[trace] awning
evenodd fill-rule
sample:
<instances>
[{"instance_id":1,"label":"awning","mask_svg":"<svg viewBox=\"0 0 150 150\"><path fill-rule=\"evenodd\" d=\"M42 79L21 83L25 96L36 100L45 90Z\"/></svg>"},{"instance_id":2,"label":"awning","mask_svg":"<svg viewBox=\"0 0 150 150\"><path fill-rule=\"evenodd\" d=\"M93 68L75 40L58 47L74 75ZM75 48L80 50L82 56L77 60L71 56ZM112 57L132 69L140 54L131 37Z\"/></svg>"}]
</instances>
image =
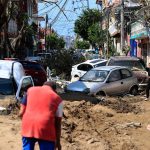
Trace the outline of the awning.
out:
<instances>
[{"instance_id":1,"label":"awning","mask_svg":"<svg viewBox=\"0 0 150 150\"><path fill-rule=\"evenodd\" d=\"M108 31L109 29L110 36L114 36L119 33L119 31L116 26L114 22L111 26L110 24Z\"/></svg>"}]
</instances>

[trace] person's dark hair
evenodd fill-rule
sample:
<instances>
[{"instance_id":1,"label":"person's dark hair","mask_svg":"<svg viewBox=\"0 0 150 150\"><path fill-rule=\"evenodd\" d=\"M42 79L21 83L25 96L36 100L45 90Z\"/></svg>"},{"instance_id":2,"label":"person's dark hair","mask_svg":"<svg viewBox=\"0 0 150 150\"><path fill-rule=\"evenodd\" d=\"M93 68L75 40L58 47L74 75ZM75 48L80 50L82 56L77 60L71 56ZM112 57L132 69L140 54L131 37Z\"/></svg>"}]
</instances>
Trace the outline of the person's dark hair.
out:
<instances>
[{"instance_id":1,"label":"person's dark hair","mask_svg":"<svg viewBox=\"0 0 150 150\"><path fill-rule=\"evenodd\" d=\"M56 82L52 81L47 81L43 84L46 85L50 86L55 92L56 88Z\"/></svg>"}]
</instances>

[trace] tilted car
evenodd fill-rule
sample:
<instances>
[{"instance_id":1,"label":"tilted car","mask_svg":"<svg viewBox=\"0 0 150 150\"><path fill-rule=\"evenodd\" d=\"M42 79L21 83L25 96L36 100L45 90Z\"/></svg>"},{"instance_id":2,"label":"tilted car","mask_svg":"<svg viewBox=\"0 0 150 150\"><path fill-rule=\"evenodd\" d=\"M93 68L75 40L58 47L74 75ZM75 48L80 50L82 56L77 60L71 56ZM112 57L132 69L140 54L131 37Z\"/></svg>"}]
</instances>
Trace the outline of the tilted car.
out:
<instances>
[{"instance_id":1,"label":"tilted car","mask_svg":"<svg viewBox=\"0 0 150 150\"><path fill-rule=\"evenodd\" d=\"M45 70L41 64L37 62L31 61L26 61L20 60L18 61L22 64L25 71L25 74L28 75L32 76L34 83L36 86L40 86L43 85L44 82L47 81L47 74Z\"/></svg>"},{"instance_id":2,"label":"tilted car","mask_svg":"<svg viewBox=\"0 0 150 150\"><path fill-rule=\"evenodd\" d=\"M137 77L139 86L139 90L144 90L147 84L148 73L145 67L145 65L143 61L142 60L142 59L136 57L126 56L114 56L116 57L111 57L108 61L106 65L109 66L123 66L127 67L131 69L135 75Z\"/></svg>"},{"instance_id":3,"label":"tilted car","mask_svg":"<svg viewBox=\"0 0 150 150\"><path fill-rule=\"evenodd\" d=\"M34 84L31 76L25 76L25 73L23 67L20 63L16 61L4 60L0 60L0 94L3 95L14 95L16 94L18 90L22 85L23 83L23 86L27 88L27 87L35 85Z\"/></svg>"},{"instance_id":4,"label":"tilted car","mask_svg":"<svg viewBox=\"0 0 150 150\"><path fill-rule=\"evenodd\" d=\"M93 60L88 60L82 63L72 66L71 77L71 82L76 81L88 71L92 69L93 68L97 67L104 66L106 65L107 61L106 59L91 59Z\"/></svg>"},{"instance_id":5,"label":"tilted car","mask_svg":"<svg viewBox=\"0 0 150 150\"><path fill-rule=\"evenodd\" d=\"M129 93L133 95L137 95L138 93L138 83L137 79L131 70L126 67L116 66L103 66L101 67L93 68L81 77L78 81L68 84L65 88L65 92L78 92L85 93L91 95L101 95L105 96L107 95L111 96L116 95L123 95Z\"/></svg>"}]
</instances>

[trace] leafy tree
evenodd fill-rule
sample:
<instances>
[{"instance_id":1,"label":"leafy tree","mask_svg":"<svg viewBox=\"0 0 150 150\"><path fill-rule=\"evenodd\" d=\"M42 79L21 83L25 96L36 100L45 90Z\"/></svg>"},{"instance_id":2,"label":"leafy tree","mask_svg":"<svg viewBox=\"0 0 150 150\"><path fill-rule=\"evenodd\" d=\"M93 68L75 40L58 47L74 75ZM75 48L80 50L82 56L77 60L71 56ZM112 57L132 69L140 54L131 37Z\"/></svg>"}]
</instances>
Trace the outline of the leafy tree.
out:
<instances>
[{"instance_id":1,"label":"leafy tree","mask_svg":"<svg viewBox=\"0 0 150 150\"><path fill-rule=\"evenodd\" d=\"M55 32L53 33L51 33L51 34L47 36L47 48L49 49L53 49L51 50L56 49L60 49L64 48L65 44L65 42L63 38L58 36Z\"/></svg>"},{"instance_id":2,"label":"leafy tree","mask_svg":"<svg viewBox=\"0 0 150 150\"><path fill-rule=\"evenodd\" d=\"M101 15L99 11L95 9L86 9L88 10L84 10L83 12L75 22L75 27L74 29L75 33L79 34L84 40L88 40L88 31L89 27L96 23L100 21Z\"/></svg>"},{"instance_id":3,"label":"leafy tree","mask_svg":"<svg viewBox=\"0 0 150 150\"><path fill-rule=\"evenodd\" d=\"M88 28L88 39L94 48L97 44L98 47L102 47L106 40L107 40L106 36L106 32L107 31L103 30L102 29L99 24L100 23L96 23L94 24Z\"/></svg>"},{"instance_id":4,"label":"leafy tree","mask_svg":"<svg viewBox=\"0 0 150 150\"><path fill-rule=\"evenodd\" d=\"M75 47L78 49L89 49L90 45L89 42L85 41L76 41L75 43Z\"/></svg>"},{"instance_id":5,"label":"leafy tree","mask_svg":"<svg viewBox=\"0 0 150 150\"><path fill-rule=\"evenodd\" d=\"M23 1L15 2L10 1L12 0L0 0L0 32L3 32L4 34L2 44L2 49L4 49L3 53L5 52L9 52L9 54L4 54L4 57L22 57L24 54L24 58L25 56L24 52L26 52L27 47L29 50L32 46L33 48L33 38L32 38L35 34L35 32L34 32L36 28L32 26L28 25L28 16L25 11L24 11L20 8ZM18 30L17 34L15 38L11 39L8 33L8 25L10 20L12 20L16 22L17 24Z\"/></svg>"}]
</instances>

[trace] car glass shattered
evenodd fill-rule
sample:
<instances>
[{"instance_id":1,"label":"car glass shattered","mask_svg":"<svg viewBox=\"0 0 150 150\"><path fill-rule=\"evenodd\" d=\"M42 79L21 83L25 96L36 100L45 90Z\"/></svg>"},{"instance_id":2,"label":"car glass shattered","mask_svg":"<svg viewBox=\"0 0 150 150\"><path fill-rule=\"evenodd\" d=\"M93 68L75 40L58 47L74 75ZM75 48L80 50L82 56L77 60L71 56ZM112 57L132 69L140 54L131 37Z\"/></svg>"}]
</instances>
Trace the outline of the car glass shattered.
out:
<instances>
[{"instance_id":1,"label":"car glass shattered","mask_svg":"<svg viewBox=\"0 0 150 150\"><path fill-rule=\"evenodd\" d=\"M124 66L130 68L132 70L136 71L141 70L145 70L144 66L138 61L128 61L130 60L126 61L124 60L122 61L115 61L111 64L114 66Z\"/></svg>"},{"instance_id":2,"label":"car glass shattered","mask_svg":"<svg viewBox=\"0 0 150 150\"><path fill-rule=\"evenodd\" d=\"M108 75L109 71L103 70L91 70L87 72L84 76L80 78L80 82L81 81L96 82L94 81L99 82L104 82Z\"/></svg>"}]
</instances>

